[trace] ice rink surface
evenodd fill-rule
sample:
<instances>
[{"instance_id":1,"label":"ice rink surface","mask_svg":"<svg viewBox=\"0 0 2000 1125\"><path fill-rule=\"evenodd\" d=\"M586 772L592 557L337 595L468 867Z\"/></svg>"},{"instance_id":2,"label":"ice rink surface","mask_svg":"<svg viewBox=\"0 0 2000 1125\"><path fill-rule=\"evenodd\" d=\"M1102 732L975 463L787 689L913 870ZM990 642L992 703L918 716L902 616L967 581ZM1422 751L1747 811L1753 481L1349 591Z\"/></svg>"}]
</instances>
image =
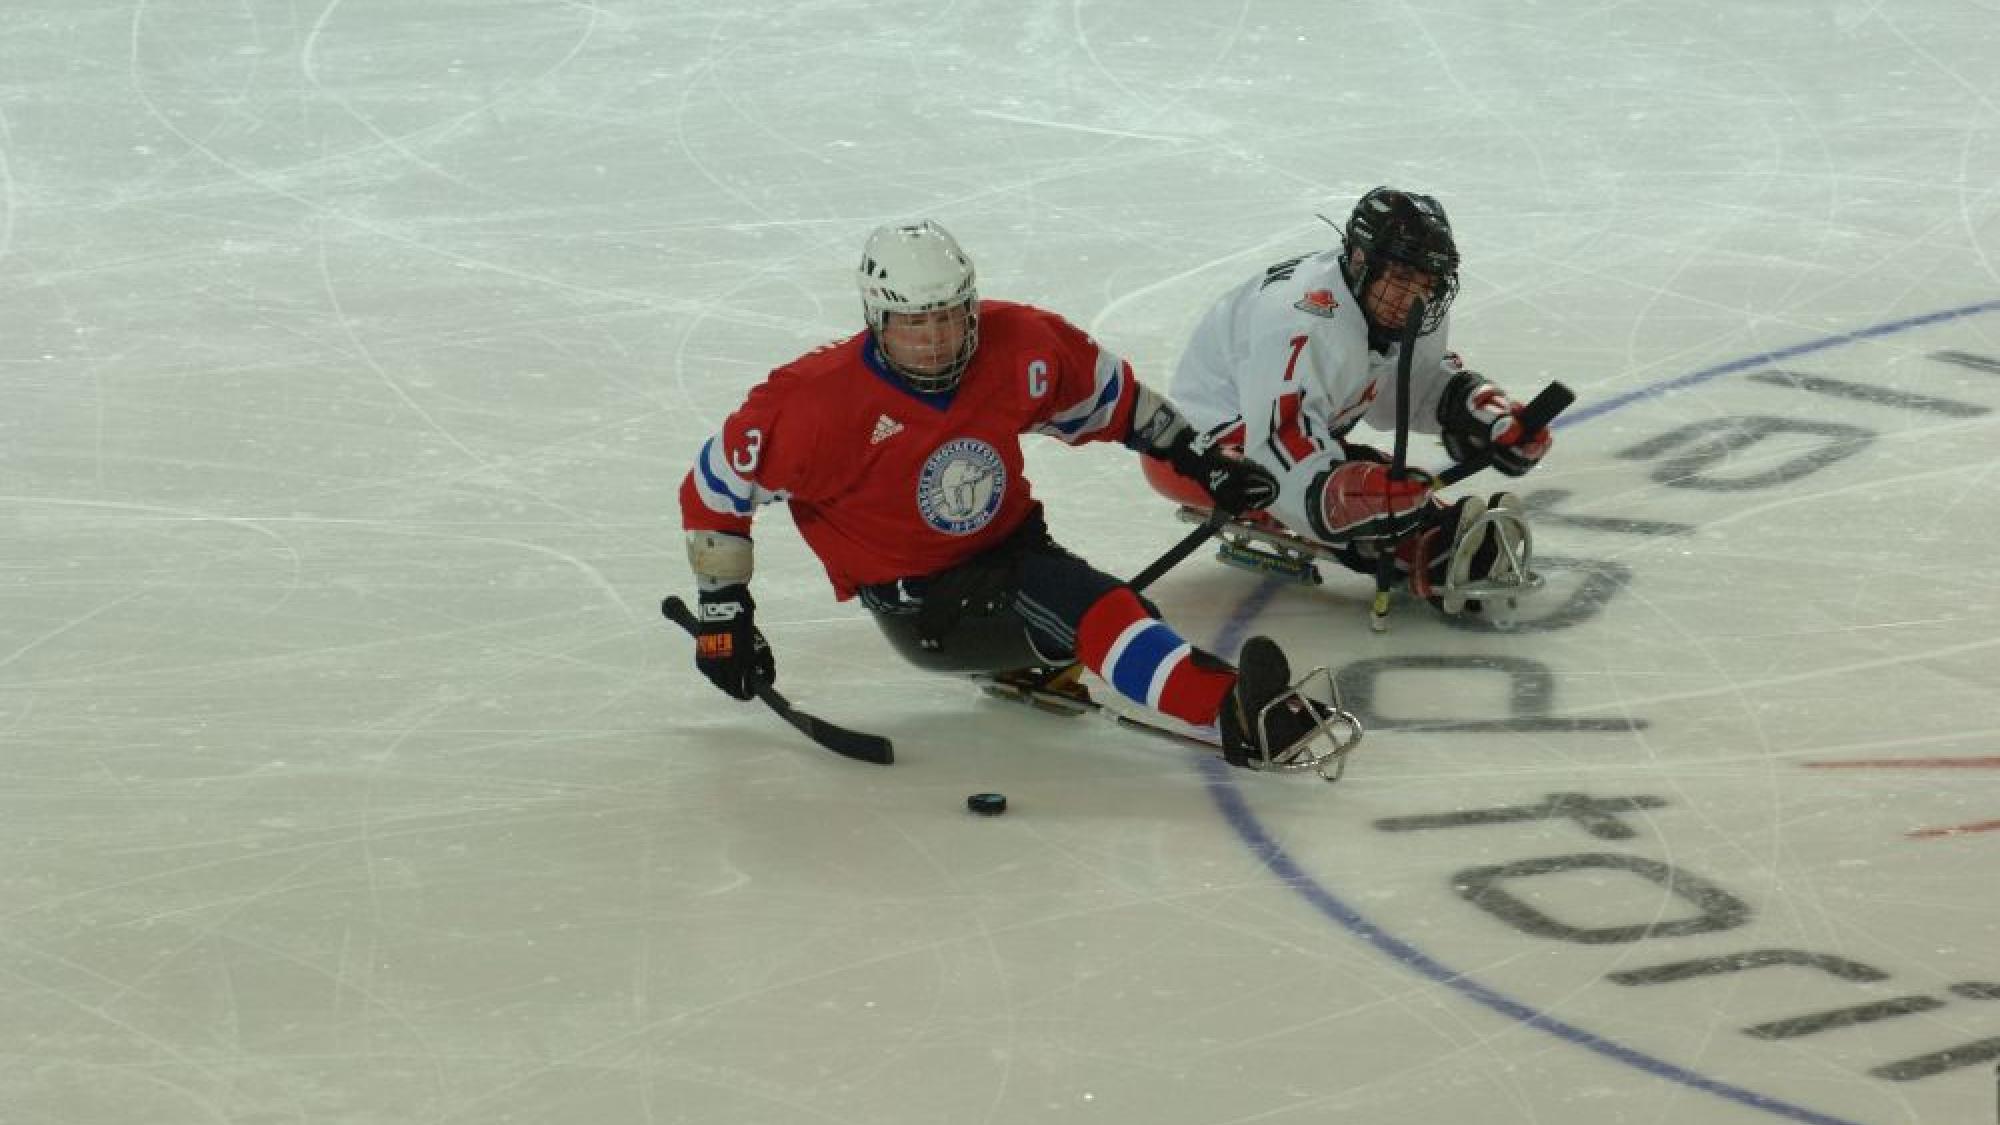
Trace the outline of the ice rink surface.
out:
<instances>
[{"instance_id":1,"label":"ice rink surface","mask_svg":"<svg viewBox=\"0 0 2000 1125\"><path fill-rule=\"evenodd\" d=\"M1968 1125L1992 1120L2000 1042L2000 532L2000 99L1993 0L1263 5L1121 0L1053 4L661 3L525 0L10 0L0 45L0 514L0 1121L7 1125L721 1125L1368 1123ZM899 664L860 609L837 603L780 510L759 524L759 613L798 705L897 740L893 768L847 763L709 688L655 607L688 588L674 492L698 445L770 366L860 326L849 272L871 225L928 214L954 229L980 264L983 293L1061 310L1160 386L1209 298L1275 259L1324 246L1357 194L1385 181L1442 197L1468 260L1453 340L1471 363L1522 394L1560 378L1582 394L1528 493L1550 586L1515 633L1451 626L1417 606L1370 636L1363 583L1281 586L1197 555L1154 588L1171 621L1225 652L1259 630L1334 671L1373 729L1342 783L1239 774L1147 737L1007 706ZM1183 532L1122 449L1033 443L1029 467L1059 538L1107 568L1133 573ZM967 815L972 790L1009 794L1005 818Z\"/></svg>"}]
</instances>

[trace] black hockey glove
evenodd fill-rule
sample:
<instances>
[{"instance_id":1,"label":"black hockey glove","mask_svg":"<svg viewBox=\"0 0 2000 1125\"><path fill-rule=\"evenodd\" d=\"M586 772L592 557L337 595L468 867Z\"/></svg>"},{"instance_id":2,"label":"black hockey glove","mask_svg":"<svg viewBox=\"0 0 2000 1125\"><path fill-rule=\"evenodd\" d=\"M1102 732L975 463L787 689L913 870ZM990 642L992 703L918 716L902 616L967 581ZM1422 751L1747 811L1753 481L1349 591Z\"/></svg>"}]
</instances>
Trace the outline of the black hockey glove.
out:
<instances>
[{"instance_id":1,"label":"black hockey glove","mask_svg":"<svg viewBox=\"0 0 2000 1125\"><path fill-rule=\"evenodd\" d=\"M1481 455L1489 456L1493 467L1509 476L1521 476L1534 467L1550 449L1553 441L1546 427L1530 435L1518 419L1524 406L1514 401L1499 386L1468 370L1452 376L1439 403L1438 415L1445 450L1453 459L1462 462Z\"/></svg>"},{"instance_id":2,"label":"black hockey glove","mask_svg":"<svg viewBox=\"0 0 2000 1125\"><path fill-rule=\"evenodd\" d=\"M1178 473L1199 483L1222 511L1234 515L1269 507L1277 498L1280 484L1272 473L1234 448L1211 444L1197 452L1194 431L1184 430L1164 452L1165 458Z\"/></svg>"},{"instance_id":3,"label":"black hockey glove","mask_svg":"<svg viewBox=\"0 0 2000 1125\"><path fill-rule=\"evenodd\" d=\"M696 659L697 668L723 691L737 700L752 700L757 687L775 682L775 659L771 648L754 621L755 604L746 585L738 584L700 593Z\"/></svg>"}]
</instances>

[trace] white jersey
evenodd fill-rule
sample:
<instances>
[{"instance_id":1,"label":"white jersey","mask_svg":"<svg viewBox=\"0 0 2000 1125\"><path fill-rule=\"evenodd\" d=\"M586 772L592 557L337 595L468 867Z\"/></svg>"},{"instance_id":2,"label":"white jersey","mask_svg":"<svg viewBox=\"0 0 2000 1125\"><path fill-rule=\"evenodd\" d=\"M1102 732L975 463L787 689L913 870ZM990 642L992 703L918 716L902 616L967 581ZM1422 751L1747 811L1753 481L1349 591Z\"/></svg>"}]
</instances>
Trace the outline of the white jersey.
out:
<instances>
[{"instance_id":1,"label":"white jersey","mask_svg":"<svg viewBox=\"0 0 2000 1125\"><path fill-rule=\"evenodd\" d=\"M1200 320L1174 373L1169 396L1197 430L1213 433L1242 420L1245 453L1278 475L1281 491L1270 511L1290 528L1309 533L1307 487L1316 476L1347 457L1340 441L1361 420L1391 436L1395 431L1397 346L1384 356L1370 351L1366 319L1340 272L1341 246L1320 253L1277 263L1221 297ZM1416 341L1411 377L1410 429L1415 433L1438 433L1437 407L1447 381L1463 367L1446 349L1449 313L1439 327Z\"/></svg>"}]
</instances>

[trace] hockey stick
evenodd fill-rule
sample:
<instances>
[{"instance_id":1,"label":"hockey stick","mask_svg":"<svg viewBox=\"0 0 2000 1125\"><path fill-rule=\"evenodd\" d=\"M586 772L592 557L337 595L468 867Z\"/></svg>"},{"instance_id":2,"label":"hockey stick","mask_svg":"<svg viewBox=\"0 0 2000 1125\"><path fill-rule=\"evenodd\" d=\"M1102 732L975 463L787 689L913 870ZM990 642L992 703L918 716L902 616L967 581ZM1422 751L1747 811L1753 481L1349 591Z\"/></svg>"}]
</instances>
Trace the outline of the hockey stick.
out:
<instances>
[{"instance_id":1,"label":"hockey stick","mask_svg":"<svg viewBox=\"0 0 2000 1125\"><path fill-rule=\"evenodd\" d=\"M1126 586L1134 593L1140 592L1185 559L1221 529L1232 517L1219 507L1203 522L1143 569ZM1075 682L1086 668L1081 661L1074 661L1049 669L1033 686L1038 690L1060 690Z\"/></svg>"},{"instance_id":2,"label":"hockey stick","mask_svg":"<svg viewBox=\"0 0 2000 1125\"><path fill-rule=\"evenodd\" d=\"M1218 508L1198 526L1143 569L1126 586L1134 593L1140 592L1184 560L1221 529L1232 518L1228 512ZM1080 660L1051 668L1033 684L1036 690L1058 691L1077 681L1086 668Z\"/></svg>"},{"instance_id":3,"label":"hockey stick","mask_svg":"<svg viewBox=\"0 0 2000 1125\"><path fill-rule=\"evenodd\" d=\"M1392 485L1407 479L1410 391L1413 356L1427 310L1425 301L1419 296L1408 307L1400 334L1397 373L1396 427L1392 457L1388 473ZM1370 629L1375 632L1385 632L1396 570L1393 543L1384 543L1376 559L1375 589L1370 612Z\"/></svg>"},{"instance_id":4,"label":"hockey stick","mask_svg":"<svg viewBox=\"0 0 2000 1125\"><path fill-rule=\"evenodd\" d=\"M1209 538L1216 534L1235 517L1217 508L1209 517L1136 575L1128 584L1135 592L1141 591L1185 559ZM1529 435L1543 428L1575 401L1575 394L1560 382L1552 382L1524 407L1520 420ZM1491 454L1482 454L1458 463L1441 472L1434 480L1438 488L1454 484L1490 466L1492 462ZM1398 434L1391 467L1392 475L1407 477L1408 407L1398 405ZM1399 359L1399 383L1405 383L1409 364ZM1382 576L1378 568L1378 584Z\"/></svg>"},{"instance_id":5,"label":"hockey stick","mask_svg":"<svg viewBox=\"0 0 2000 1125\"><path fill-rule=\"evenodd\" d=\"M1563 383L1554 380L1523 407L1519 419L1524 435L1531 437L1545 428L1575 401L1575 394ZM1385 631L1391 588L1394 576L1394 558L1393 543L1377 557L1377 589L1371 608L1371 629L1376 632ZM1449 487L1493 465L1493 454L1489 451L1473 455L1447 468L1433 478L1433 489ZM1399 405L1399 432L1395 457L1398 464L1404 460L1407 426ZM1407 374L1407 369L1399 370L1399 378ZM1392 465L1391 474L1396 474L1396 466Z\"/></svg>"},{"instance_id":6,"label":"hockey stick","mask_svg":"<svg viewBox=\"0 0 2000 1125\"><path fill-rule=\"evenodd\" d=\"M1193 553L1200 545L1219 531L1233 517L1218 507L1204 522L1147 566L1127 584L1135 592L1141 591Z\"/></svg>"},{"instance_id":7,"label":"hockey stick","mask_svg":"<svg viewBox=\"0 0 2000 1125\"><path fill-rule=\"evenodd\" d=\"M756 697L787 722L817 744L847 758L882 765L892 764L894 760L892 742L882 736L846 729L794 708L788 699L768 684L759 684L755 690ZM669 596L660 604L663 616L693 636L699 634L699 624L684 602L676 596Z\"/></svg>"},{"instance_id":8,"label":"hockey stick","mask_svg":"<svg viewBox=\"0 0 2000 1125\"><path fill-rule=\"evenodd\" d=\"M1523 429L1523 441L1529 440L1538 432L1544 429L1575 401L1575 394L1559 380L1549 384L1524 406L1518 420ZM1492 453L1478 454L1448 468L1437 476L1436 483L1440 488L1452 485L1490 466L1493 460Z\"/></svg>"}]
</instances>

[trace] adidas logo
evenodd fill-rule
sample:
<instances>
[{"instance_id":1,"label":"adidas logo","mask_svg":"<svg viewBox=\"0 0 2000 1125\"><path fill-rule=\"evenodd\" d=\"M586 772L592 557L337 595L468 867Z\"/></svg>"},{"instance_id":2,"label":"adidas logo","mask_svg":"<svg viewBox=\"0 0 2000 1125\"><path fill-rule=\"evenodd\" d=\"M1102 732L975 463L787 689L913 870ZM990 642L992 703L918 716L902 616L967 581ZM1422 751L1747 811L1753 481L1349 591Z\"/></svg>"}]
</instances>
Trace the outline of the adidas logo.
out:
<instances>
[{"instance_id":1,"label":"adidas logo","mask_svg":"<svg viewBox=\"0 0 2000 1125\"><path fill-rule=\"evenodd\" d=\"M902 424L885 414L879 416L872 433L870 445L875 445L900 432L904 429Z\"/></svg>"}]
</instances>

